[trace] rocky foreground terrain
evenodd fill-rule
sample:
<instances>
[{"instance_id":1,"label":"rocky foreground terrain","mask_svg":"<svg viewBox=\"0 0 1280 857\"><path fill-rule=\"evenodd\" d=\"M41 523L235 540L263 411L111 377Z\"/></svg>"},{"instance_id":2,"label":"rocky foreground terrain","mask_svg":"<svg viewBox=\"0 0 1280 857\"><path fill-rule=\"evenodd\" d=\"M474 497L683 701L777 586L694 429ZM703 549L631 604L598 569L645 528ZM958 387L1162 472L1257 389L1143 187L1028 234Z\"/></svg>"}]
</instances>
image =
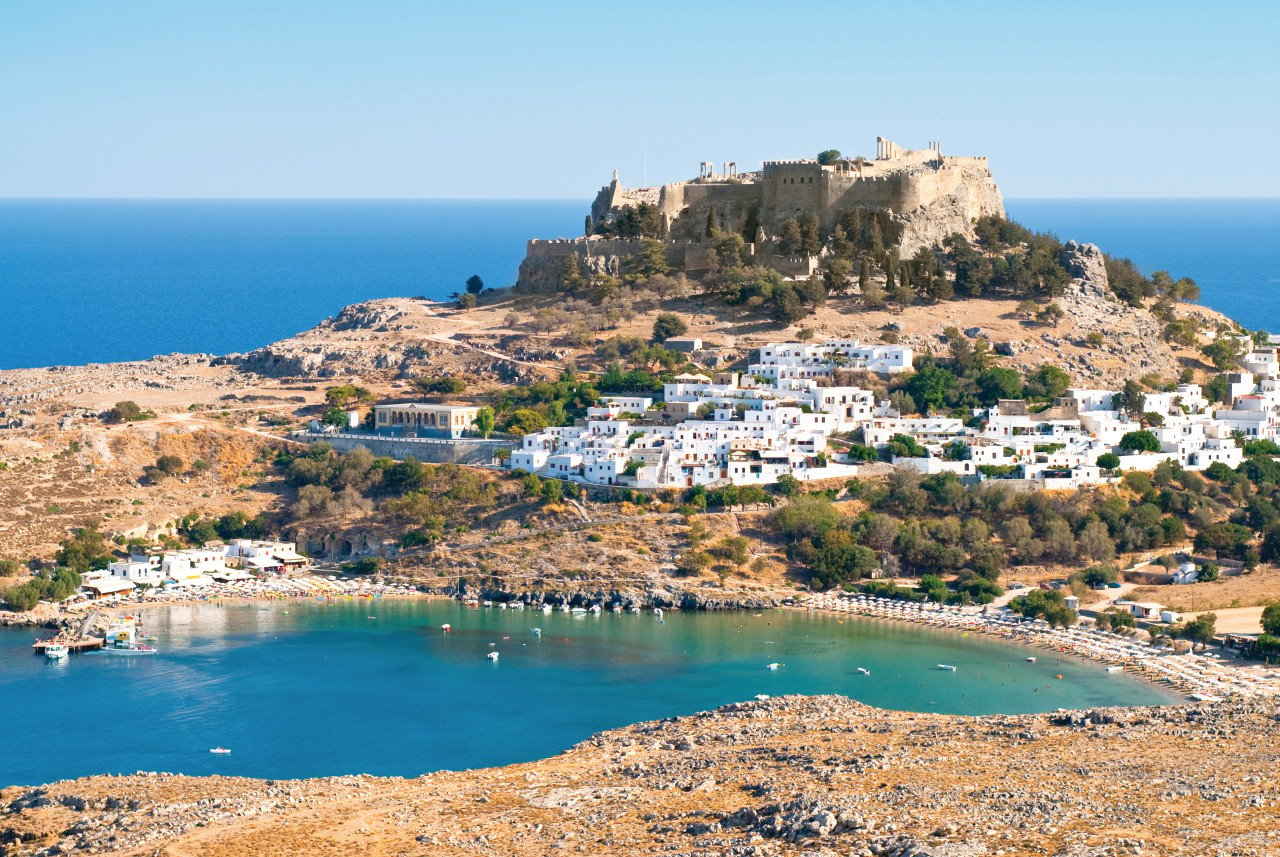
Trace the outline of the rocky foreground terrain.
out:
<instances>
[{"instance_id":1,"label":"rocky foreground terrain","mask_svg":"<svg viewBox=\"0 0 1280 857\"><path fill-rule=\"evenodd\" d=\"M984 855L1267 855L1280 853L1280 755L1271 738L1280 716L1276 706L1252 703L1104 709L1021 716L962 717L882 711L837 696L776 698L604 732L553 758L496 769L440 773L413 779L355 776L293 781L185 777L152 773L69 781L39 788L12 787L0 792L0 855L104 854L169 855L550 855L875 855L957 857Z\"/></svg>"}]
</instances>

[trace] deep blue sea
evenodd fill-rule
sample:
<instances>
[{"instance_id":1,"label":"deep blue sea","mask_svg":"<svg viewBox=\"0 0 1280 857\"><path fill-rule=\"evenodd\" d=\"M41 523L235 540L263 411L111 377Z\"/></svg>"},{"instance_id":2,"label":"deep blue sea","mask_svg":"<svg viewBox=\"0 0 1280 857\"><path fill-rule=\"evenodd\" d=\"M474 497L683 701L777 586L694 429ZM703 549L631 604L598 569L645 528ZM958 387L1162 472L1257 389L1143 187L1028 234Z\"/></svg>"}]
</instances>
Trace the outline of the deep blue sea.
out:
<instances>
[{"instance_id":1,"label":"deep blue sea","mask_svg":"<svg viewBox=\"0 0 1280 857\"><path fill-rule=\"evenodd\" d=\"M0 368L127 360L178 351L222 353L248 350L304 330L352 302L386 296L448 297L474 272L494 287L512 284L528 238L579 235L587 201L134 201L0 200ZM1133 258L1147 273L1162 268L1200 282L1204 302L1251 327L1280 330L1280 200L1012 200L1006 203L1011 216L1036 229L1099 244L1105 251Z\"/></svg>"},{"instance_id":2,"label":"deep blue sea","mask_svg":"<svg viewBox=\"0 0 1280 857\"><path fill-rule=\"evenodd\" d=\"M372 298L423 296L440 299L465 288L465 280L474 273L492 287L512 285L529 237L581 234L586 201L500 201L8 200L0 203L0 368L121 361L175 352L225 353L250 350L307 329L347 305Z\"/></svg>"},{"instance_id":3,"label":"deep blue sea","mask_svg":"<svg viewBox=\"0 0 1280 857\"><path fill-rule=\"evenodd\" d=\"M511 763L553 755L603 729L700 710L762 694L837 693L883 708L966 714L1048 711L1060 707L1166 703L1176 697L1127 676L1106 673L1101 665L1036 651L1037 663L1026 663L1027 648L954 632L799 612L669 614L661 625L650 613L574 617L533 611L473 610L449 601L343 599L163 608L144 613L144 629L157 635L159 654L142 658L87 652L55 664L31 652L32 630L0 629L0 784L35 784L80 775L144 770L282 778L358 773L401 775ZM214 745L233 750L227 757L208 753ZM954 664L956 672L937 671L937 663Z\"/></svg>"}]
</instances>

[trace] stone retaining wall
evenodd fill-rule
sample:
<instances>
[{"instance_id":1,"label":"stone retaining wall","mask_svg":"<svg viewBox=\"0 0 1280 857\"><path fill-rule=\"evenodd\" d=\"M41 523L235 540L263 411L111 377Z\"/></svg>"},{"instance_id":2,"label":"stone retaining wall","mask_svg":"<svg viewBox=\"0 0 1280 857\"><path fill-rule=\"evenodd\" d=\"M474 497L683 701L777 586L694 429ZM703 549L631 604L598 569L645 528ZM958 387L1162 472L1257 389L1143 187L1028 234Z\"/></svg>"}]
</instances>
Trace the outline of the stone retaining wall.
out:
<instances>
[{"instance_id":1,"label":"stone retaining wall","mask_svg":"<svg viewBox=\"0 0 1280 857\"><path fill-rule=\"evenodd\" d=\"M517 443L510 439L488 439L471 438L457 439L411 438L391 438L371 435L300 432L293 435L295 439L305 442L324 442L341 452L349 452L360 446L366 447L376 456L384 456L399 460L411 456L425 463L453 463L475 465L489 465L494 463L494 457L499 450L510 449Z\"/></svg>"}]
</instances>

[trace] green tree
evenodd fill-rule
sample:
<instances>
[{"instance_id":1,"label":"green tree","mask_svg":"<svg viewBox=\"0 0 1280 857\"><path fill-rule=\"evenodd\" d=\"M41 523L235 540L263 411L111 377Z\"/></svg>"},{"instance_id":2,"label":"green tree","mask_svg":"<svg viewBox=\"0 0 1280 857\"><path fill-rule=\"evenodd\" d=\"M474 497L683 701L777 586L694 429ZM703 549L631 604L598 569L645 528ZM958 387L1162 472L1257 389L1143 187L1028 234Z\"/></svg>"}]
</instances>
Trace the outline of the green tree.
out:
<instances>
[{"instance_id":1,"label":"green tree","mask_svg":"<svg viewBox=\"0 0 1280 857\"><path fill-rule=\"evenodd\" d=\"M458 307L463 310L470 310L475 308L478 302L476 294L467 293L459 296L457 300Z\"/></svg>"},{"instance_id":2,"label":"green tree","mask_svg":"<svg viewBox=\"0 0 1280 857\"><path fill-rule=\"evenodd\" d=\"M185 465L183 461L180 457L172 455L165 455L158 458L154 466L168 476L175 476L181 473L185 469Z\"/></svg>"},{"instance_id":3,"label":"green tree","mask_svg":"<svg viewBox=\"0 0 1280 857\"><path fill-rule=\"evenodd\" d=\"M331 407L324 411L320 418L322 423L340 428L347 427L349 419L346 411L339 407Z\"/></svg>"},{"instance_id":4,"label":"green tree","mask_svg":"<svg viewBox=\"0 0 1280 857\"><path fill-rule=\"evenodd\" d=\"M489 407L482 407L478 411L473 423L477 431L479 431L484 438L488 438L493 431L496 423L495 416L493 409Z\"/></svg>"},{"instance_id":5,"label":"green tree","mask_svg":"<svg viewBox=\"0 0 1280 857\"><path fill-rule=\"evenodd\" d=\"M478 295L483 291L485 284L478 274L473 274L466 280L465 284L467 292L473 295Z\"/></svg>"},{"instance_id":6,"label":"green tree","mask_svg":"<svg viewBox=\"0 0 1280 857\"><path fill-rule=\"evenodd\" d=\"M127 400L115 404L108 414L110 419L118 423L131 422L146 419L153 415L146 412L135 402Z\"/></svg>"},{"instance_id":7,"label":"green tree","mask_svg":"<svg viewBox=\"0 0 1280 857\"><path fill-rule=\"evenodd\" d=\"M4 592L2 600L13 610L19 612L25 612L34 609L40 601L42 592L38 586L28 583L9 588Z\"/></svg>"},{"instance_id":8,"label":"green tree","mask_svg":"<svg viewBox=\"0 0 1280 857\"><path fill-rule=\"evenodd\" d=\"M815 214L809 213L802 216L799 223L801 238L801 250L808 255L817 255L822 249L822 244L819 220Z\"/></svg>"},{"instance_id":9,"label":"green tree","mask_svg":"<svg viewBox=\"0 0 1280 857\"><path fill-rule=\"evenodd\" d=\"M412 386L420 393L426 395L455 395L464 392L467 386L463 379L455 376L442 376L440 377L419 377L412 380Z\"/></svg>"},{"instance_id":10,"label":"green tree","mask_svg":"<svg viewBox=\"0 0 1280 857\"><path fill-rule=\"evenodd\" d=\"M113 557L111 549L103 536L95 527L82 527L70 537L62 542L58 551L55 555L55 560L59 566L65 567L79 573L83 573L93 569L105 568Z\"/></svg>"},{"instance_id":11,"label":"green tree","mask_svg":"<svg viewBox=\"0 0 1280 857\"><path fill-rule=\"evenodd\" d=\"M1261 619L1261 625L1264 632L1275 637L1280 637L1280 601L1269 605L1264 609Z\"/></svg>"},{"instance_id":12,"label":"green tree","mask_svg":"<svg viewBox=\"0 0 1280 857\"><path fill-rule=\"evenodd\" d=\"M1216 614L1211 612L1202 614L1189 621L1177 629L1177 635L1182 638L1190 640L1195 644L1206 645L1212 642L1216 629Z\"/></svg>"},{"instance_id":13,"label":"green tree","mask_svg":"<svg viewBox=\"0 0 1280 857\"><path fill-rule=\"evenodd\" d=\"M779 242L779 248L784 255L793 255L801 252L804 242L799 221L793 217L788 219L782 224Z\"/></svg>"},{"instance_id":14,"label":"green tree","mask_svg":"<svg viewBox=\"0 0 1280 857\"><path fill-rule=\"evenodd\" d=\"M1118 445L1120 449L1132 452L1158 452L1160 448L1160 442L1152 432L1146 430L1130 431L1123 435Z\"/></svg>"},{"instance_id":15,"label":"green tree","mask_svg":"<svg viewBox=\"0 0 1280 857\"><path fill-rule=\"evenodd\" d=\"M822 165L833 165L841 159L841 152L836 149L829 149L818 153L817 158L818 163Z\"/></svg>"},{"instance_id":16,"label":"green tree","mask_svg":"<svg viewBox=\"0 0 1280 857\"><path fill-rule=\"evenodd\" d=\"M927 362L907 379L904 389L919 408L936 410L943 407L957 387L957 377L946 369L934 363Z\"/></svg>"},{"instance_id":17,"label":"green tree","mask_svg":"<svg viewBox=\"0 0 1280 857\"><path fill-rule=\"evenodd\" d=\"M1020 399L1023 394L1023 387L1021 378L1017 370L997 367L992 367L981 372L976 379L976 383L980 401L986 405L994 405L999 399Z\"/></svg>"},{"instance_id":18,"label":"green tree","mask_svg":"<svg viewBox=\"0 0 1280 857\"><path fill-rule=\"evenodd\" d=\"M1062 396L1071 384L1071 378L1068 373L1056 366L1046 364L1041 366L1028 377L1024 390L1028 397L1053 399Z\"/></svg>"},{"instance_id":19,"label":"green tree","mask_svg":"<svg viewBox=\"0 0 1280 857\"><path fill-rule=\"evenodd\" d=\"M1119 456L1113 453L1105 453L1097 457L1097 466L1105 470L1114 470L1120 466L1121 460Z\"/></svg>"},{"instance_id":20,"label":"green tree","mask_svg":"<svg viewBox=\"0 0 1280 857\"><path fill-rule=\"evenodd\" d=\"M681 336L689 329L686 323L678 314L665 312L659 314L653 323L653 341L661 342L672 337Z\"/></svg>"},{"instance_id":21,"label":"green tree","mask_svg":"<svg viewBox=\"0 0 1280 857\"><path fill-rule=\"evenodd\" d=\"M564 495L564 491L562 483L556 479L547 479L542 481L540 489L540 495L545 504L553 504L561 502Z\"/></svg>"},{"instance_id":22,"label":"green tree","mask_svg":"<svg viewBox=\"0 0 1280 857\"><path fill-rule=\"evenodd\" d=\"M1234 367L1242 352L1241 344L1234 337L1220 336L1201 348L1201 352L1207 357L1219 371L1228 371Z\"/></svg>"}]
</instances>

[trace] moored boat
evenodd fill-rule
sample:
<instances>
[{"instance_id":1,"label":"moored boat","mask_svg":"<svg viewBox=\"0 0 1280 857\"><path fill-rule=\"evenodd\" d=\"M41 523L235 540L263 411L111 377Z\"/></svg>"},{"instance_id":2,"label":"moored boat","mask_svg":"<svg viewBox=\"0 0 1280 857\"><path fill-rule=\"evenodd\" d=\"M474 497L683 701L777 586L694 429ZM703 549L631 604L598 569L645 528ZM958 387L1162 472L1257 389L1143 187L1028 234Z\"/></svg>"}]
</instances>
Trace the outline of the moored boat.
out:
<instances>
[{"instance_id":1,"label":"moored boat","mask_svg":"<svg viewBox=\"0 0 1280 857\"><path fill-rule=\"evenodd\" d=\"M53 661L66 659L69 654L69 647L63 644L54 643L44 647L44 653L49 660Z\"/></svg>"}]
</instances>

